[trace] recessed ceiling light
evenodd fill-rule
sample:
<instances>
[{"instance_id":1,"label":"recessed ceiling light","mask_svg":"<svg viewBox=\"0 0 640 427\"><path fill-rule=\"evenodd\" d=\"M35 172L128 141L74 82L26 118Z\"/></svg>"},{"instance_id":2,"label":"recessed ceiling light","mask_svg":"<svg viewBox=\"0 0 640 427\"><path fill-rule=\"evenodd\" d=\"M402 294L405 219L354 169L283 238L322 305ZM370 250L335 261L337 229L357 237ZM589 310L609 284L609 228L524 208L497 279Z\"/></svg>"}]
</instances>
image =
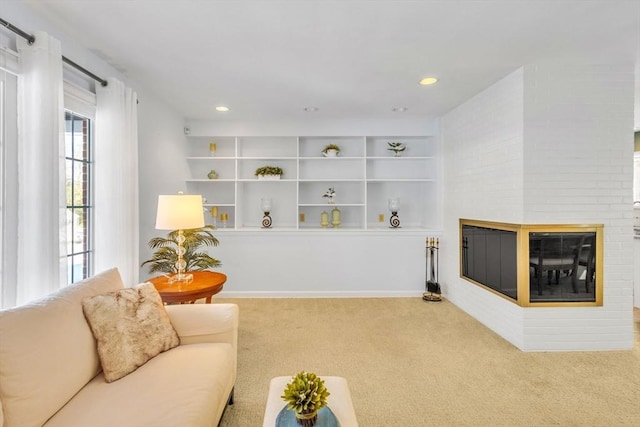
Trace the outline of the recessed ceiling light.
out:
<instances>
[{"instance_id":1,"label":"recessed ceiling light","mask_svg":"<svg viewBox=\"0 0 640 427\"><path fill-rule=\"evenodd\" d=\"M407 107L393 107L392 110L394 112L403 112L407 111Z\"/></svg>"},{"instance_id":2,"label":"recessed ceiling light","mask_svg":"<svg viewBox=\"0 0 640 427\"><path fill-rule=\"evenodd\" d=\"M216 111L221 112L228 112L230 109L228 107L224 106L216 106L215 109Z\"/></svg>"},{"instance_id":3,"label":"recessed ceiling light","mask_svg":"<svg viewBox=\"0 0 640 427\"><path fill-rule=\"evenodd\" d=\"M305 107L304 110L306 112L315 112L319 110L317 107Z\"/></svg>"},{"instance_id":4,"label":"recessed ceiling light","mask_svg":"<svg viewBox=\"0 0 640 427\"><path fill-rule=\"evenodd\" d=\"M438 82L439 79L435 77L428 77L421 79L419 83L422 85L432 85Z\"/></svg>"}]
</instances>

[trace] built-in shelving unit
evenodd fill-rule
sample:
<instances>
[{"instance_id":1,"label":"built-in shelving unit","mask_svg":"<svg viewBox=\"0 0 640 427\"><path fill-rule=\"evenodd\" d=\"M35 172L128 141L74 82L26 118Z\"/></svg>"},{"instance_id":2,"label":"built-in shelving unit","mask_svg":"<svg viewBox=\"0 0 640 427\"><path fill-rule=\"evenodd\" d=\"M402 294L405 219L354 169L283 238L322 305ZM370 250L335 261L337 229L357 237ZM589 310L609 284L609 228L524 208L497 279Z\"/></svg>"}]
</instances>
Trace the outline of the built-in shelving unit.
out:
<instances>
[{"instance_id":1,"label":"built-in shelving unit","mask_svg":"<svg viewBox=\"0 0 640 427\"><path fill-rule=\"evenodd\" d=\"M187 158L191 175L187 180L187 191L192 194L202 194L206 200L205 205L211 211L217 211L216 224L220 229L241 230L259 230L262 222L261 198L272 198L273 229L288 230L317 230L328 231L351 230L406 231L438 228L438 168L439 163L437 141L432 136L412 136L408 137L384 136L341 137L337 136L309 137L241 137L191 136L189 140L189 153ZM256 168L266 165L282 167L284 173L280 180L272 181L259 180L253 175ZM400 198L400 211L401 229L390 229L388 202L389 198ZM342 223L339 228L321 228L320 221L322 211L330 214L333 208L340 209ZM327 144L337 144L341 150L338 157L324 157L322 151ZM408 148L396 158L387 143L392 141L402 143ZM336 192L334 205L321 196L332 186ZM218 179L208 179L207 174L214 169L218 175ZM210 143L216 144L215 154L210 153ZM223 213L228 219L223 226L220 217Z\"/></svg>"}]
</instances>

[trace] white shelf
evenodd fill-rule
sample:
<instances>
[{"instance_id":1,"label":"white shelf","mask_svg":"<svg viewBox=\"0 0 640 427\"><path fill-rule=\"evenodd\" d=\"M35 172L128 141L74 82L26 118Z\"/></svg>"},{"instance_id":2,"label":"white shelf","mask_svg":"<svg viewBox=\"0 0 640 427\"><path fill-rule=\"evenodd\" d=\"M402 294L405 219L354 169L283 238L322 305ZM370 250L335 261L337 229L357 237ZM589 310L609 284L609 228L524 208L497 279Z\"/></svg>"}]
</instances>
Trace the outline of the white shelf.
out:
<instances>
[{"instance_id":1,"label":"white shelf","mask_svg":"<svg viewBox=\"0 0 640 427\"><path fill-rule=\"evenodd\" d=\"M299 203L298 206L305 207L303 206L312 207L322 207L329 208L338 207L361 206L365 206L365 204L363 203L337 203L333 204L319 203L315 204L311 203Z\"/></svg>"},{"instance_id":2,"label":"white shelf","mask_svg":"<svg viewBox=\"0 0 640 427\"><path fill-rule=\"evenodd\" d=\"M394 156L367 156L366 159L369 160L386 160L399 161L412 160L416 160L435 159L435 157L431 156L402 156L398 157Z\"/></svg>"},{"instance_id":3,"label":"white shelf","mask_svg":"<svg viewBox=\"0 0 640 427\"><path fill-rule=\"evenodd\" d=\"M296 181L303 182L360 182L364 181L362 179L352 178L322 178L316 179L310 178L306 178L304 179L299 179Z\"/></svg>"},{"instance_id":4,"label":"white shelf","mask_svg":"<svg viewBox=\"0 0 640 427\"><path fill-rule=\"evenodd\" d=\"M289 182L298 182L296 181L298 180L294 179L283 178L270 180L271 179L265 179L263 180L255 178L253 179L240 178L235 180L235 181L240 182L249 182L264 183L268 183Z\"/></svg>"},{"instance_id":5,"label":"white shelf","mask_svg":"<svg viewBox=\"0 0 640 427\"><path fill-rule=\"evenodd\" d=\"M299 157L300 160L324 161L331 161L350 160L361 160L364 158L362 157L345 157L341 156L333 157L316 156L314 157Z\"/></svg>"},{"instance_id":6,"label":"white shelf","mask_svg":"<svg viewBox=\"0 0 640 427\"><path fill-rule=\"evenodd\" d=\"M233 179L226 179L222 178L210 179L207 178L203 179L187 179L186 182L205 182L214 184L218 182L234 182L237 180Z\"/></svg>"},{"instance_id":7,"label":"white shelf","mask_svg":"<svg viewBox=\"0 0 640 427\"><path fill-rule=\"evenodd\" d=\"M431 178L408 178L386 179L382 179L372 178L365 181L370 182L422 182L436 182L436 180Z\"/></svg>"},{"instance_id":8,"label":"white shelf","mask_svg":"<svg viewBox=\"0 0 640 427\"><path fill-rule=\"evenodd\" d=\"M188 156L190 176L185 179L188 193L204 195L207 208L218 207L218 213L227 213L229 217L226 228L221 228L219 218L217 224L219 231L274 232L345 232L414 233L439 228L439 151L436 138L429 136L400 137L396 136L244 137L189 136ZM280 180L259 180L253 176L255 168L267 165L283 167L285 173ZM320 227L320 214L338 207L341 212L342 225L337 229ZM388 226L390 213L387 207L389 198L399 198L401 202L399 213L402 228L394 229ZM260 226L262 217L261 198L271 198L273 206L271 214L274 221L272 228L263 230ZM389 141L405 143L407 150L397 157L387 150ZM329 144L337 144L341 150L338 157L324 157L321 150ZM336 204L328 204L321 198L330 186L336 189ZM209 155L210 144L216 142L216 156ZM218 173L218 179L208 179L207 175L212 169ZM378 222L380 216L384 217L384 222Z\"/></svg>"},{"instance_id":9,"label":"white shelf","mask_svg":"<svg viewBox=\"0 0 640 427\"><path fill-rule=\"evenodd\" d=\"M223 160L234 160L238 158L236 157L224 157L214 156L210 156L208 157L187 157L187 160L206 160L210 161Z\"/></svg>"}]
</instances>

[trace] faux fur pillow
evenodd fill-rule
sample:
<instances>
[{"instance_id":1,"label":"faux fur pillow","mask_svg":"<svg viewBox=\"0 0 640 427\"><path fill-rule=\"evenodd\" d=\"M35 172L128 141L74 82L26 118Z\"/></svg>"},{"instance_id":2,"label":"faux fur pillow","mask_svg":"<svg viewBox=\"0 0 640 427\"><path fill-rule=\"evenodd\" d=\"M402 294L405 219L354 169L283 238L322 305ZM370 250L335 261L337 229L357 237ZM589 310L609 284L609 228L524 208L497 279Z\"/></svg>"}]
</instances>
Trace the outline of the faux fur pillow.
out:
<instances>
[{"instance_id":1,"label":"faux fur pillow","mask_svg":"<svg viewBox=\"0 0 640 427\"><path fill-rule=\"evenodd\" d=\"M178 345L179 339L169 320L160 296L152 283L144 283L133 288L129 288L103 295L99 295L84 299L82 303L84 314L97 341L97 348L106 381L111 382L123 377L132 372L157 355Z\"/></svg>"}]
</instances>

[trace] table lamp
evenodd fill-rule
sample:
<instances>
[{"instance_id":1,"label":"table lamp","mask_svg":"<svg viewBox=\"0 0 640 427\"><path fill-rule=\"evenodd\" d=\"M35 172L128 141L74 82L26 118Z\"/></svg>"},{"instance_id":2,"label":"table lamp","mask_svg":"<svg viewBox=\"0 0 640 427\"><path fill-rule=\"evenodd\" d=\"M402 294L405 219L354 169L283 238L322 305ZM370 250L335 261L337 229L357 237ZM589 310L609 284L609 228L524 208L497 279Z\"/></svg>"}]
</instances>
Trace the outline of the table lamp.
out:
<instances>
[{"instance_id":1,"label":"table lamp","mask_svg":"<svg viewBox=\"0 0 640 427\"><path fill-rule=\"evenodd\" d=\"M177 252L178 257L175 266L177 273L169 279L169 283L178 282L189 282L193 280L193 275L189 274L185 274L186 262L183 257L186 251L183 245L185 241L183 230L203 227L205 225L204 220L202 195L185 195L180 193L177 195L159 195L156 222L155 228L161 230L178 230L178 235L176 239L178 245Z\"/></svg>"}]
</instances>

